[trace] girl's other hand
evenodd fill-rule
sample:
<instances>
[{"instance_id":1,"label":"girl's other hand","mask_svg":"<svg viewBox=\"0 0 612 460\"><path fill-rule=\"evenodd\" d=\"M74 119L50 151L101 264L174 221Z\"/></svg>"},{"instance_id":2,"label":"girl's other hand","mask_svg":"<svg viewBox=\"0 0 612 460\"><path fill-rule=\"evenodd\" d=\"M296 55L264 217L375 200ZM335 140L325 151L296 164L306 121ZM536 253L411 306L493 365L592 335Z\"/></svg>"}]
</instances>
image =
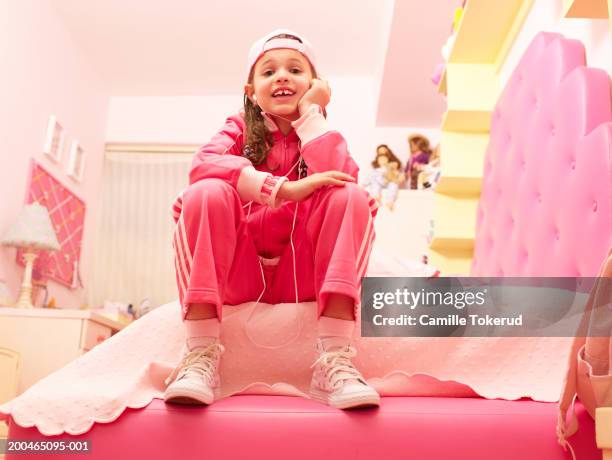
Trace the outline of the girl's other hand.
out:
<instances>
[{"instance_id":1,"label":"girl's other hand","mask_svg":"<svg viewBox=\"0 0 612 460\"><path fill-rule=\"evenodd\" d=\"M317 104L323 109L326 107L330 100L331 96L331 90L327 81L316 78L312 80L310 89L304 94L298 104L298 109L301 116L312 104Z\"/></svg>"},{"instance_id":2,"label":"girl's other hand","mask_svg":"<svg viewBox=\"0 0 612 460\"><path fill-rule=\"evenodd\" d=\"M277 194L278 198L291 201L301 201L305 199L319 188L330 185L335 186L343 186L348 182L355 182L354 178L348 174L338 171L326 171L328 172L315 173L305 178L295 181L285 181L281 186Z\"/></svg>"}]
</instances>

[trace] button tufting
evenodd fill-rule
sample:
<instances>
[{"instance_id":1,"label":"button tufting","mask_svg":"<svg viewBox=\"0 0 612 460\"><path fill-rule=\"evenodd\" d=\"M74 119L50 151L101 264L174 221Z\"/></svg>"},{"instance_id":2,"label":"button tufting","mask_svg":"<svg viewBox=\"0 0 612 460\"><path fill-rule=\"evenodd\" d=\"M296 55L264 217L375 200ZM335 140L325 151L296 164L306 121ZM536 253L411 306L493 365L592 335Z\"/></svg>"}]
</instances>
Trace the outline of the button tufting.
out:
<instances>
[{"instance_id":1,"label":"button tufting","mask_svg":"<svg viewBox=\"0 0 612 460\"><path fill-rule=\"evenodd\" d=\"M598 204L597 201L594 201L592 204L592 208L593 212L596 212L598 208Z\"/></svg>"},{"instance_id":2,"label":"button tufting","mask_svg":"<svg viewBox=\"0 0 612 460\"><path fill-rule=\"evenodd\" d=\"M571 169L574 170L575 170L576 166L576 162L574 161L572 161L571 164Z\"/></svg>"}]
</instances>

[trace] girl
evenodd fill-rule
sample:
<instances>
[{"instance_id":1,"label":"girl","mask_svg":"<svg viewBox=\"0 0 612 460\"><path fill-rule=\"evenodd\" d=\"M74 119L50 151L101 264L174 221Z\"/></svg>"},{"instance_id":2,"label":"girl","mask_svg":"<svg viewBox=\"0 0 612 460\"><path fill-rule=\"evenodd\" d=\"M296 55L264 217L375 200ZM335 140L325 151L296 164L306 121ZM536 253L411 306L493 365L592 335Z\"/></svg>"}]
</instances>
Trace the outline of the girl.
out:
<instances>
[{"instance_id":1,"label":"girl","mask_svg":"<svg viewBox=\"0 0 612 460\"><path fill-rule=\"evenodd\" d=\"M361 279L365 272L374 236L373 226L376 204L356 183L358 168L348 153L344 137L327 127L325 108L331 97L327 82L317 78L316 64L310 43L290 30L277 30L257 41L249 51L247 81L244 90L244 111L229 118L219 133L195 155L190 173L190 184L172 207L177 226L174 237L176 275L186 334L186 355L168 378L165 399L168 403L211 404L219 388L218 365L224 349L219 340L223 304L233 305L255 300L271 303L317 300L319 318L317 353L310 390L312 398L339 408L379 405L379 396L350 362L357 352L350 345L360 293Z\"/></svg>"},{"instance_id":2,"label":"girl","mask_svg":"<svg viewBox=\"0 0 612 460\"><path fill-rule=\"evenodd\" d=\"M410 181L410 189L417 189L418 176L428 162L432 152L430 146L429 140L425 137L418 134L410 136L408 139L410 151L410 157L405 170L406 176Z\"/></svg>"}]
</instances>

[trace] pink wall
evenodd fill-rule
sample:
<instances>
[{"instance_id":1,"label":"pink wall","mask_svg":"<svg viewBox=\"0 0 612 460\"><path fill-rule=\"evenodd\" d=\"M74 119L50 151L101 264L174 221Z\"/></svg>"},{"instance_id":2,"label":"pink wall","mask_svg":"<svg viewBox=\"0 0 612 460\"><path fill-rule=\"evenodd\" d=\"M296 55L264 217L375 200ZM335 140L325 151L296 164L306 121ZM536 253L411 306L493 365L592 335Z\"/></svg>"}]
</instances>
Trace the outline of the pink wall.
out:
<instances>
[{"instance_id":1,"label":"pink wall","mask_svg":"<svg viewBox=\"0 0 612 460\"><path fill-rule=\"evenodd\" d=\"M385 59L378 91L377 124L383 126L414 126L426 128L439 126L446 107L445 101L430 80L436 66L442 62L440 50L449 36L454 9L461 5L461 0L429 0L425 1L395 1L389 33L387 47L384 51Z\"/></svg>"},{"instance_id":2,"label":"pink wall","mask_svg":"<svg viewBox=\"0 0 612 460\"><path fill-rule=\"evenodd\" d=\"M202 144L212 137L222 125L226 117L237 112L240 108L242 97L240 93L229 95L207 96L153 97L111 97L106 134L106 138L108 143L175 144ZM375 148L378 144L387 143L404 162L408 156L407 136L415 131L428 135L434 146L439 140L439 129L436 125L429 128L415 128L408 126L376 126L377 82L372 78L327 76L332 88L333 95L328 110L330 125L342 133L346 139L351 153L363 171L367 171L374 156ZM355 111L356 95L358 100L359 109Z\"/></svg>"},{"instance_id":3,"label":"pink wall","mask_svg":"<svg viewBox=\"0 0 612 460\"><path fill-rule=\"evenodd\" d=\"M24 203L26 183L31 159L35 158L88 204L81 260L83 278L86 283L92 248L94 224L98 206L97 199L103 161L105 127L109 95L101 80L81 53L50 3L33 0L0 2L0 53L4 68L0 75L0 132L0 235L4 234L16 218ZM79 140L87 155L83 183L77 184L67 177L68 150L64 151L60 164L51 163L42 153L48 119L51 114L55 114L66 130L66 145L73 139ZM0 246L0 279L6 279L12 297L17 295L22 276L23 269L15 263L15 249ZM49 286L50 295L55 297L62 308L78 308L84 303L85 293L82 289L73 291L50 281Z\"/></svg>"}]
</instances>

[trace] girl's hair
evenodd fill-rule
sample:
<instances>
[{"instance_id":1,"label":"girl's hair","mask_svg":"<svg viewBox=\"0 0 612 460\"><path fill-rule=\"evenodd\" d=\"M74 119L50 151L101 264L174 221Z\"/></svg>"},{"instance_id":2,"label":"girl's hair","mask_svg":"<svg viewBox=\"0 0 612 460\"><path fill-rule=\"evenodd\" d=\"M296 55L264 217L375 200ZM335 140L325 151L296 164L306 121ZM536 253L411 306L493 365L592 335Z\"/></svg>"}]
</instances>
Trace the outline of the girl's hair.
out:
<instances>
[{"instance_id":1,"label":"girl's hair","mask_svg":"<svg viewBox=\"0 0 612 460\"><path fill-rule=\"evenodd\" d=\"M255 165L259 165L265 161L273 143L273 139L270 131L266 128L262 114L262 109L251 101L245 93L244 98L244 106L246 129L246 143L243 149L243 155ZM301 42L300 38L287 34L279 34L269 39L268 41L279 38L286 38L296 40ZM248 79L248 83L252 84L253 80L254 65ZM313 78L317 77L315 70L309 62Z\"/></svg>"},{"instance_id":2,"label":"girl's hair","mask_svg":"<svg viewBox=\"0 0 612 460\"><path fill-rule=\"evenodd\" d=\"M386 144L381 144L377 146L376 151L376 156L374 160L373 160L371 164L373 168L377 168L378 166L378 157L381 156L385 156L388 158L389 162L393 162L394 161L398 163L398 167L402 168L401 167L401 162L398 158ZM380 154L378 152L380 148L385 148L387 152Z\"/></svg>"},{"instance_id":3,"label":"girl's hair","mask_svg":"<svg viewBox=\"0 0 612 460\"><path fill-rule=\"evenodd\" d=\"M413 144L417 147L418 151L420 151L431 154L432 150L431 149L429 140L426 137L419 134L409 136L408 140L409 144Z\"/></svg>"},{"instance_id":4,"label":"girl's hair","mask_svg":"<svg viewBox=\"0 0 612 460\"><path fill-rule=\"evenodd\" d=\"M272 135L265 126L261 108L253 103L245 93L244 98L244 105L246 129L246 137L248 144L244 144L243 155L255 165L259 165L265 160L272 145Z\"/></svg>"},{"instance_id":5,"label":"girl's hair","mask_svg":"<svg viewBox=\"0 0 612 460\"><path fill-rule=\"evenodd\" d=\"M381 144L376 147L376 154L378 157L379 151L382 147L383 148L387 151L391 151L392 150L388 147L389 146L385 144Z\"/></svg>"}]
</instances>

